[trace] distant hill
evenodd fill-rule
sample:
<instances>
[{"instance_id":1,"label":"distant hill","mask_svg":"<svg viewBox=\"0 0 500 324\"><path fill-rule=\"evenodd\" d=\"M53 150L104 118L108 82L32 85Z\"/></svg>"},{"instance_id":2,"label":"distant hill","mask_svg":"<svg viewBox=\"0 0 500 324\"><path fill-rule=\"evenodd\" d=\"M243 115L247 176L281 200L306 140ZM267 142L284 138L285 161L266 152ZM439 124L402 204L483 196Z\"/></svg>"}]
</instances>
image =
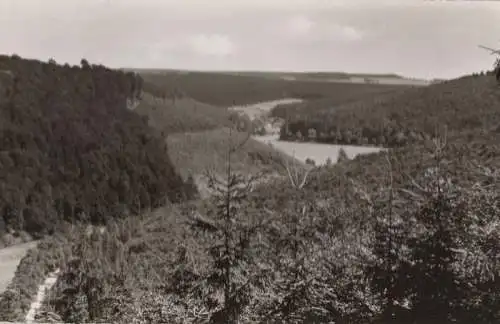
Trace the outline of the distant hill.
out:
<instances>
[{"instance_id":1,"label":"distant hill","mask_svg":"<svg viewBox=\"0 0 500 324\"><path fill-rule=\"evenodd\" d=\"M103 66L91 65L82 59L82 66L61 66L52 61L48 63L23 59L17 56L0 56L0 71L9 71L2 74L0 82L0 184L0 234L9 229L24 230L36 236L54 231L62 220L71 221L78 220L102 223L111 217L121 217L128 212L134 213L147 206L158 206L168 199L176 202L183 196L184 184L172 165L162 137L148 126L136 113L127 109L127 99L138 97L142 89L142 79L133 74L109 69Z\"/></svg>"},{"instance_id":2,"label":"distant hill","mask_svg":"<svg viewBox=\"0 0 500 324\"><path fill-rule=\"evenodd\" d=\"M404 91L353 102L343 105L334 105L327 110L328 100L315 107L315 102L307 103L300 107L292 107L288 129L282 128L282 139L295 140L299 132L302 139L337 144L370 144L391 147L420 142L435 135L436 128L447 126L449 133L458 135L469 131L500 132L500 91L493 77L486 76L468 76L458 79L439 83L428 87L408 89Z\"/></svg>"},{"instance_id":3,"label":"distant hill","mask_svg":"<svg viewBox=\"0 0 500 324\"><path fill-rule=\"evenodd\" d=\"M380 91L375 93L368 92L366 93L351 93L347 92L341 93L337 96L310 100L297 103L281 104L272 109L271 116L286 119L300 119L301 117L305 118L322 112L326 112L334 110L341 106L360 101L367 102L370 100L377 100L373 98L379 98L391 96L394 96L402 92L405 88L399 88L397 92L393 89L389 88L384 92Z\"/></svg>"},{"instance_id":4,"label":"distant hill","mask_svg":"<svg viewBox=\"0 0 500 324\"><path fill-rule=\"evenodd\" d=\"M338 78L361 77L386 78L405 78L405 77L392 73L380 74L372 73L358 73L336 72L300 72L278 71L216 71L218 70L210 71L182 70L174 69L158 69L136 68L124 68L121 70L140 73L153 73L157 74L170 73L184 74L193 73L202 73L219 74L243 76L254 76L258 77L271 76L279 77L284 75L322 78Z\"/></svg>"},{"instance_id":5,"label":"distant hill","mask_svg":"<svg viewBox=\"0 0 500 324\"><path fill-rule=\"evenodd\" d=\"M362 97L367 94L373 94L402 89L408 87L407 85L359 84L332 82L302 81L291 82L280 79L255 76L243 76L217 73L191 72L184 74L166 72L162 73L140 73L144 80L144 90L159 98L188 97L207 104L224 107L235 105L253 104L259 102L284 98L298 98L307 100L325 98L335 98L339 96Z\"/></svg>"},{"instance_id":6,"label":"distant hill","mask_svg":"<svg viewBox=\"0 0 500 324\"><path fill-rule=\"evenodd\" d=\"M180 75L198 74L200 73L214 75L226 75L246 77L256 77L276 80L295 81L322 82L366 83L386 84L424 86L432 83L428 80L406 77L392 73L379 74L375 73L358 73L336 72L301 72L279 71L203 71L187 70L165 69L122 69L125 71L131 71L142 74L148 74L163 75L167 74Z\"/></svg>"}]
</instances>

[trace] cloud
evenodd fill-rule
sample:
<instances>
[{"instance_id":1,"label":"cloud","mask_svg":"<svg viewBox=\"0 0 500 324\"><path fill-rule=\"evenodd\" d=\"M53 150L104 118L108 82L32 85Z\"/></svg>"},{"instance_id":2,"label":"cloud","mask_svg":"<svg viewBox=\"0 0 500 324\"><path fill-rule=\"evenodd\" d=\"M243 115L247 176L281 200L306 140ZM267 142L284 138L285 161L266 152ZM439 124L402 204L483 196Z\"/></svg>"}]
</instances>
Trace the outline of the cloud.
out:
<instances>
[{"instance_id":1,"label":"cloud","mask_svg":"<svg viewBox=\"0 0 500 324\"><path fill-rule=\"evenodd\" d=\"M148 60L152 62L160 62L167 57L174 55L179 49L179 42L173 41L168 42L155 42L148 44L143 44L142 47L143 48Z\"/></svg>"},{"instance_id":2,"label":"cloud","mask_svg":"<svg viewBox=\"0 0 500 324\"><path fill-rule=\"evenodd\" d=\"M285 29L282 31L286 37L291 41L295 41L300 40L309 43L340 41L353 41L351 42L362 40L365 34L360 28L345 24L335 23L328 21L315 21L304 15L296 15L285 20Z\"/></svg>"},{"instance_id":3,"label":"cloud","mask_svg":"<svg viewBox=\"0 0 500 324\"><path fill-rule=\"evenodd\" d=\"M313 28L315 24L312 20L307 17L303 15L298 15L290 18L286 24L287 31L293 36L303 36L309 34Z\"/></svg>"},{"instance_id":4,"label":"cloud","mask_svg":"<svg viewBox=\"0 0 500 324\"><path fill-rule=\"evenodd\" d=\"M113 67L143 67L196 69L317 70L337 70L355 72L394 72L417 77L450 77L492 67L493 57L477 47L478 43L499 48L500 25L498 21L500 6L492 1L460 1L384 0L210 0L90 0L0 0L0 53L16 53L22 56L46 60L52 56L58 62L78 63L83 56L93 63L100 63Z\"/></svg>"},{"instance_id":5,"label":"cloud","mask_svg":"<svg viewBox=\"0 0 500 324\"><path fill-rule=\"evenodd\" d=\"M191 50L200 55L212 56L225 57L231 55L235 52L236 48L234 44L227 35L219 34L197 34L188 38L187 42Z\"/></svg>"},{"instance_id":6,"label":"cloud","mask_svg":"<svg viewBox=\"0 0 500 324\"><path fill-rule=\"evenodd\" d=\"M326 33L326 37L332 40L357 41L361 40L364 36L365 33L359 29L352 26L331 24L327 28Z\"/></svg>"}]
</instances>

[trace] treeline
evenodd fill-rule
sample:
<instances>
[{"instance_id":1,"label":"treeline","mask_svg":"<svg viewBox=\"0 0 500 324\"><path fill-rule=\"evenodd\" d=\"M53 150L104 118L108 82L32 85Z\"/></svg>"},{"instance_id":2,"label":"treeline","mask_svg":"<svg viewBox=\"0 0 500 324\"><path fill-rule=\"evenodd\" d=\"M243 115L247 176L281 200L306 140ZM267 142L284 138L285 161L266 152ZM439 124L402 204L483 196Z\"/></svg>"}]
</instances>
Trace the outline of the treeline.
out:
<instances>
[{"instance_id":1,"label":"treeline","mask_svg":"<svg viewBox=\"0 0 500 324\"><path fill-rule=\"evenodd\" d=\"M51 59L48 63L35 60L28 60L15 56L0 56L0 91L0 182L0 233L10 230L24 230L34 235L51 232L61 220L72 221L76 219L96 223L103 223L109 218L137 212L146 206L158 206L166 200L179 200L186 191L186 186L173 168L163 139L148 126L145 120L127 108L127 102L141 96L143 80L135 74L111 70L101 65L91 65L83 59L80 66L59 65Z\"/></svg>"},{"instance_id":2,"label":"treeline","mask_svg":"<svg viewBox=\"0 0 500 324\"><path fill-rule=\"evenodd\" d=\"M396 147L419 142L431 138L435 133L436 129L446 125L451 133L461 133L476 130L482 130L486 132L500 131L500 115L497 110L500 105L500 94L494 79L487 76L473 75L423 88L409 89L401 93L377 96L372 98L334 107L330 109L307 109L308 102L298 111L293 107L288 113L288 122L281 128L281 140L313 141L324 143L352 145L375 145L387 147Z\"/></svg>"},{"instance_id":3,"label":"treeline","mask_svg":"<svg viewBox=\"0 0 500 324\"><path fill-rule=\"evenodd\" d=\"M308 116L321 113L330 113L339 107L355 102L361 101L378 100L390 96L395 96L401 93L405 90L410 89L407 87L401 87L396 89L390 88L386 89L386 91L366 92L362 93L350 92L345 92L339 93L335 96L306 101L295 103L290 103L280 104L274 107L271 111L271 116L286 119L293 118L297 120L300 119L306 119Z\"/></svg>"},{"instance_id":4,"label":"treeline","mask_svg":"<svg viewBox=\"0 0 500 324\"><path fill-rule=\"evenodd\" d=\"M217 73L192 72L186 73L165 72L163 73L142 73L141 75L144 79L144 90L160 98L188 97L202 102L217 106L228 107L234 105L242 105L284 98L298 98L308 100L324 98L339 98L338 101L345 101L345 98L355 99L374 94L398 90L408 86L367 84L358 84L310 81L288 81L254 76L232 75Z\"/></svg>"}]
</instances>

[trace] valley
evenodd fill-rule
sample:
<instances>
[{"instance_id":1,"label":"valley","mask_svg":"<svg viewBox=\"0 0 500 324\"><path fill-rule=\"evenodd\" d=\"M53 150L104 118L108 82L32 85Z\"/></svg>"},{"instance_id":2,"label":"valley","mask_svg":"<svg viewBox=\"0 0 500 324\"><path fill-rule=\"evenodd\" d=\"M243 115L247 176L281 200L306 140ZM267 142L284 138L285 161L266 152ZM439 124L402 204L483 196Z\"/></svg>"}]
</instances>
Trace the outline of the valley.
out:
<instances>
[{"instance_id":1,"label":"valley","mask_svg":"<svg viewBox=\"0 0 500 324\"><path fill-rule=\"evenodd\" d=\"M273 118L270 113L276 106L303 102L303 100L291 98L263 102L251 105L229 107L230 110L239 112L247 116L254 122L259 121L262 126L264 135L252 135L252 138L257 141L268 145L277 150L304 163L309 159L317 165L325 165L329 159L331 164L335 163L338 159L340 148L346 152L348 158L352 159L359 154L366 154L380 151L381 148L346 145L335 145L312 143L305 143L280 140L280 131L284 124L284 120L279 118Z\"/></svg>"},{"instance_id":2,"label":"valley","mask_svg":"<svg viewBox=\"0 0 500 324\"><path fill-rule=\"evenodd\" d=\"M235 1L27 1L1 0L0 13L0 323L231 324L500 324L500 81L499 8L495 1L376 1L310 0L278 1L241 0Z\"/></svg>"},{"instance_id":3,"label":"valley","mask_svg":"<svg viewBox=\"0 0 500 324\"><path fill-rule=\"evenodd\" d=\"M82 60L80 66L70 66L0 55L0 70L10 70L15 79L2 79L0 162L0 233L5 244L11 235L36 238L36 242L1 249L0 320L12 322L25 320L71 322L166 323L226 323L230 317L244 323L393 323L394 317L401 323L493 323L500 320L499 270L500 230L500 93L492 75L473 75L424 86L309 81L308 76L292 81L256 75L196 72L185 74L111 69ZM44 294L40 288L48 283L54 285Z\"/></svg>"}]
</instances>

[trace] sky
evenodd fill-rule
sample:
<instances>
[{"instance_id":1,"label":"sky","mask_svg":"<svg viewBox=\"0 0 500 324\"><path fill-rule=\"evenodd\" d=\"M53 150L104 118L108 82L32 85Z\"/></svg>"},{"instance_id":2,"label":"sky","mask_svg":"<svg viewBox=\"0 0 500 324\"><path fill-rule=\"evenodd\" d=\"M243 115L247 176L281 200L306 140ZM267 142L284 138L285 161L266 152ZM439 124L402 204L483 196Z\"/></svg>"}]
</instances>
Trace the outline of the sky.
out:
<instances>
[{"instance_id":1,"label":"sky","mask_svg":"<svg viewBox=\"0 0 500 324\"><path fill-rule=\"evenodd\" d=\"M52 58L61 63L78 64L82 58L111 67L188 69L193 70L324 71L339 71L357 73L394 73L417 78L450 78L491 68L495 58L476 45L500 48L500 2L488 1L360 0L0 0L0 53L44 60Z\"/></svg>"}]
</instances>

